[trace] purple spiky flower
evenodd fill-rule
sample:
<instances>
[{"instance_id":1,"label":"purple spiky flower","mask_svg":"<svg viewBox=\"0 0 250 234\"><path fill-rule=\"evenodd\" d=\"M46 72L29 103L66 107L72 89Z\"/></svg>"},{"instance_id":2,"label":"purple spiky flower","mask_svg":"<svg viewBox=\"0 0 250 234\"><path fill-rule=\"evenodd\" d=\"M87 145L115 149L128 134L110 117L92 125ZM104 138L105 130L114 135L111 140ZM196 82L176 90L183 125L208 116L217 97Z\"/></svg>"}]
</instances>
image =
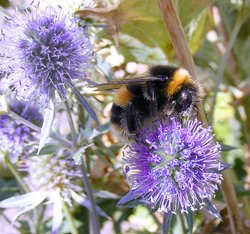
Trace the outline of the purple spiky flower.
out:
<instances>
[{"instance_id":1,"label":"purple spiky flower","mask_svg":"<svg viewBox=\"0 0 250 234\"><path fill-rule=\"evenodd\" d=\"M43 104L47 107L51 99L54 100L57 92L62 100L66 97L66 87L73 87L76 80L84 80L86 77L86 70L93 55L92 49L87 32L87 25L81 26L78 20L72 19L69 14L63 13L62 9L58 7L58 11L48 7L46 10L40 10L39 5L29 8L31 9L23 12L17 11L15 17L6 20L6 27L1 31L2 37L0 41L4 47L0 54L0 63L1 71L7 75L10 85L17 94L19 98L26 100L40 99Z\"/></svg>"},{"instance_id":2,"label":"purple spiky flower","mask_svg":"<svg viewBox=\"0 0 250 234\"><path fill-rule=\"evenodd\" d=\"M2 114L4 115L0 115L0 132L1 148L9 151L12 155L19 156L23 151L25 146L35 142L38 140L38 133L29 127L23 124L12 118L8 115ZM41 126L43 122L43 117L38 108L29 104L31 103L13 101L9 106L9 109L21 117L38 126Z\"/></svg>"},{"instance_id":3,"label":"purple spiky flower","mask_svg":"<svg viewBox=\"0 0 250 234\"><path fill-rule=\"evenodd\" d=\"M124 157L126 164L125 173L131 185L131 191L119 201L120 206L130 200L136 199L154 210L167 213L172 212L173 214L199 210L201 208L205 206L215 217L219 217L217 210L210 202L222 179L221 171L225 168L220 158L221 152L221 146L214 141L211 128L205 128L203 124L196 119L179 122L174 118L168 121L164 120L155 120L154 124L142 130L139 134L137 142L133 143L125 150Z\"/></svg>"}]
</instances>

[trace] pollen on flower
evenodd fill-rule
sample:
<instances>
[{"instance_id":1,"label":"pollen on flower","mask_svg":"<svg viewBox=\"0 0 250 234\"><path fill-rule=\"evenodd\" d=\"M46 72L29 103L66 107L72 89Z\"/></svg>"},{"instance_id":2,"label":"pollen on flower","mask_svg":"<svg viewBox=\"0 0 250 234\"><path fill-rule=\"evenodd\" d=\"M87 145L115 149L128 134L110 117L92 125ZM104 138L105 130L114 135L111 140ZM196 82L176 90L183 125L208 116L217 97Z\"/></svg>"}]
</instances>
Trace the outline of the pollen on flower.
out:
<instances>
[{"instance_id":1,"label":"pollen on flower","mask_svg":"<svg viewBox=\"0 0 250 234\"><path fill-rule=\"evenodd\" d=\"M63 100L66 96L66 87L72 87L75 81L80 79L83 80L86 78L86 70L93 55L92 49L87 32L87 26L79 27L77 19L71 19L70 15L65 14L58 9L58 11L49 8L45 11L41 10L37 7L31 7L31 11L26 11L22 13L17 10L15 18L7 19L6 28L2 29L1 42L4 46L3 50L0 54L0 68L2 73L5 73L11 86L20 99L30 100L39 98L43 104L48 105L50 99L54 99L57 92Z\"/></svg>"},{"instance_id":2,"label":"pollen on flower","mask_svg":"<svg viewBox=\"0 0 250 234\"><path fill-rule=\"evenodd\" d=\"M126 149L124 159L126 163L125 172L131 186L131 190L129 194L154 210L162 212L171 212L175 214L179 212L187 214L190 210L195 211L205 206L209 209L209 202L214 195L222 179L221 171L224 167L220 157L221 153L220 145L214 141L210 128L206 128L197 120L188 120L185 122L179 122L174 118L168 121L164 120L155 120L154 124L141 130L138 141L132 144ZM214 207L211 213L216 217L220 216Z\"/></svg>"}]
</instances>

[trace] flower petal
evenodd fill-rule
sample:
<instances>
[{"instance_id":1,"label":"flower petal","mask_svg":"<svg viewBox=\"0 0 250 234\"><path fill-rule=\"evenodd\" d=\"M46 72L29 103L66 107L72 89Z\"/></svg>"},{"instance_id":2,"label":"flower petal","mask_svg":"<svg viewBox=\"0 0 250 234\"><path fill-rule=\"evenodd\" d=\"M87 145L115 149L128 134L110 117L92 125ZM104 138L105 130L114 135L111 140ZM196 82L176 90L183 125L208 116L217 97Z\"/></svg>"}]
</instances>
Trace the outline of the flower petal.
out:
<instances>
[{"instance_id":1,"label":"flower petal","mask_svg":"<svg viewBox=\"0 0 250 234\"><path fill-rule=\"evenodd\" d=\"M31 192L23 195L17 196L12 197L4 200L0 202L0 207L3 208L22 208L22 211L17 214L14 219L13 222L21 215L28 211L32 210L33 209L40 204L47 198L48 194L48 192L46 191L34 191L36 192Z\"/></svg>"}]
</instances>

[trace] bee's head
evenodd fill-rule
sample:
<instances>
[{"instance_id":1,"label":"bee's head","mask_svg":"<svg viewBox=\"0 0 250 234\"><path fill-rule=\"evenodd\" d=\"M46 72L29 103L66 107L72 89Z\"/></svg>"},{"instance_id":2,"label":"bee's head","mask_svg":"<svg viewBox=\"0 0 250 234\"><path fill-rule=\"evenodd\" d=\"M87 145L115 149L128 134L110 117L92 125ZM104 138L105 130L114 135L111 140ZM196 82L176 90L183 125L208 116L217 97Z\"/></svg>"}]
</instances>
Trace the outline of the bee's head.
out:
<instances>
[{"instance_id":1,"label":"bee's head","mask_svg":"<svg viewBox=\"0 0 250 234\"><path fill-rule=\"evenodd\" d=\"M188 110L189 108L194 109L194 106L195 108L197 104L197 100L199 100L197 90L197 88L192 85L194 84L184 84L181 89L176 93L174 98L175 102L175 110L179 113L183 113L188 112Z\"/></svg>"}]
</instances>

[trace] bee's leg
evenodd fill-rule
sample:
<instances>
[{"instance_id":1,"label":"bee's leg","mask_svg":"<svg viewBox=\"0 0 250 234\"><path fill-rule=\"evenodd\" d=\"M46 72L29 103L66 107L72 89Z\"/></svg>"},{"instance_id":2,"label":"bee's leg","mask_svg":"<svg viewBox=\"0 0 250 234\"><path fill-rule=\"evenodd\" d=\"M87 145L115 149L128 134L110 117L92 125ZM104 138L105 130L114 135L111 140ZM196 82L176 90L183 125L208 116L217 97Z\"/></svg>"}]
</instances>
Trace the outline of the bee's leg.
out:
<instances>
[{"instance_id":1,"label":"bee's leg","mask_svg":"<svg viewBox=\"0 0 250 234\"><path fill-rule=\"evenodd\" d=\"M110 118L111 123L116 125L118 126L122 125L123 117L124 108L115 104L114 103L111 109L111 120Z\"/></svg>"},{"instance_id":2,"label":"bee's leg","mask_svg":"<svg viewBox=\"0 0 250 234\"><path fill-rule=\"evenodd\" d=\"M130 101L127 106L126 114L127 120L127 127L129 132L135 134L136 134L141 124L141 118L138 111L135 107L131 101Z\"/></svg>"},{"instance_id":3,"label":"bee's leg","mask_svg":"<svg viewBox=\"0 0 250 234\"><path fill-rule=\"evenodd\" d=\"M164 109L164 113L169 116L173 114L174 113L175 115L174 110L176 105L176 101L174 100L173 100L168 103L166 105Z\"/></svg>"},{"instance_id":4,"label":"bee's leg","mask_svg":"<svg viewBox=\"0 0 250 234\"><path fill-rule=\"evenodd\" d=\"M150 100L149 103L149 107L150 115L153 116L157 113L157 102L152 100Z\"/></svg>"},{"instance_id":5,"label":"bee's leg","mask_svg":"<svg viewBox=\"0 0 250 234\"><path fill-rule=\"evenodd\" d=\"M149 111L151 116L154 116L157 112L157 95L156 90L154 86L155 85L153 81L148 81L145 86L145 92L144 90L145 95L144 93L146 99L149 100Z\"/></svg>"}]
</instances>

